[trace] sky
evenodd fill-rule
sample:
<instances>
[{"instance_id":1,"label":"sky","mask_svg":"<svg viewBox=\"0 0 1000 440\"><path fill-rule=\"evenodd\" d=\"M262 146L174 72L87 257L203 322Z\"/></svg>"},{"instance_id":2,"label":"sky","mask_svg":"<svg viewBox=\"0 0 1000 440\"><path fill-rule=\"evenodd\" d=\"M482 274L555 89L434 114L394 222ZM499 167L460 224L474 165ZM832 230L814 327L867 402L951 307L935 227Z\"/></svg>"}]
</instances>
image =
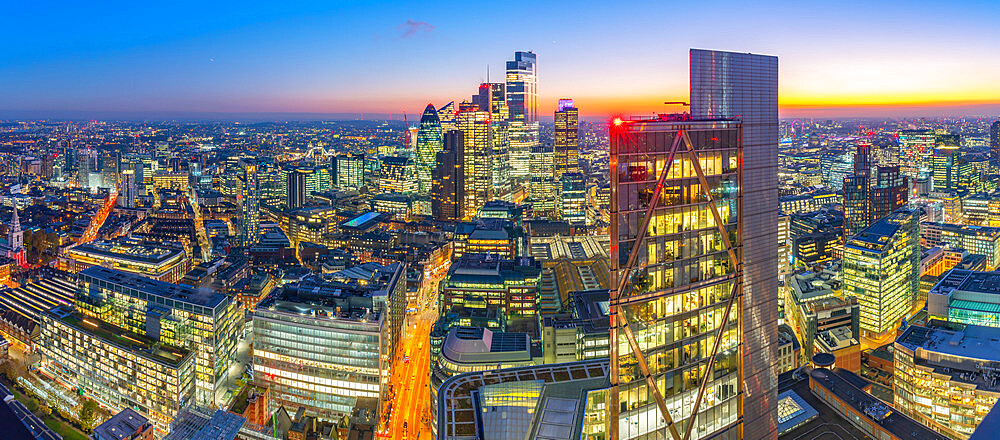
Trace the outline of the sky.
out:
<instances>
[{"instance_id":1,"label":"sky","mask_svg":"<svg viewBox=\"0 0 1000 440\"><path fill-rule=\"evenodd\" d=\"M417 117L428 102L438 106L470 97L481 81L502 79L504 64L516 50L532 50L538 55L540 115L551 115L559 98L573 98L584 117L601 118L611 114L644 114L664 110L663 101L687 100L688 92L688 49L699 48L778 55L781 117L1000 115L1000 1L747 1L721 0L633 2L588 1L494 2L256 1L88 2L10 1L0 20L0 118L175 118L250 115L300 117Z\"/></svg>"}]
</instances>

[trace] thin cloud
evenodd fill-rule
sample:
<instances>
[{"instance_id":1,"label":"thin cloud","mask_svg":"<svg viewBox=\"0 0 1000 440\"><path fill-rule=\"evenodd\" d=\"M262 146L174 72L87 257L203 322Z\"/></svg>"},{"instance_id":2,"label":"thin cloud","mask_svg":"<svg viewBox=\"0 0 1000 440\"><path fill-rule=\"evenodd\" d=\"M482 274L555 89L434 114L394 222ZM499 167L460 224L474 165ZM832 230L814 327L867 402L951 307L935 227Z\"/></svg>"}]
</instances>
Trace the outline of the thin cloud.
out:
<instances>
[{"instance_id":1,"label":"thin cloud","mask_svg":"<svg viewBox=\"0 0 1000 440\"><path fill-rule=\"evenodd\" d=\"M397 26L397 29L399 29L403 32L400 37L401 39L409 38L420 35L430 35L436 27L424 21L408 19L407 21Z\"/></svg>"}]
</instances>

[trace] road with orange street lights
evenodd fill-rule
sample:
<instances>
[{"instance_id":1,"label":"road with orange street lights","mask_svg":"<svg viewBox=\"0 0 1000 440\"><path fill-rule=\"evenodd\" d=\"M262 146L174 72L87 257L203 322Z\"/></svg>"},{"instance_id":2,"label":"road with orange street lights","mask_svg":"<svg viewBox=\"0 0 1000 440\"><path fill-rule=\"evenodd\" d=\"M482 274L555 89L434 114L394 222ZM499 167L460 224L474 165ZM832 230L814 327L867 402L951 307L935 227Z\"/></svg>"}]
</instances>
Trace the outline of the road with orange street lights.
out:
<instances>
[{"instance_id":1,"label":"road with orange street lights","mask_svg":"<svg viewBox=\"0 0 1000 440\"><path fill-rule=\"evenodd\" d=\"M111 192L107 197L102 207L91 220L91 222L80 238L79 243L84 243L92 241L97 238L98 233L112 210L114 209L117 199L117 192Z\"/></svg>"},{"instance_id":2,"label":"road with orange street lights","mask_svg":"<svg viewBox=\"0 0 1000 440\"><path fill-rule=\"evenodd\" d=\"M406 324L394 364L392 381L394 394L392 398L388 421L379 434L379 438L404 439L431 439L430 402L430 368L431 364L429 334L438 317L436 299L438 282L446 275L449 264L445 263L428 270L425 274L425 280L420 289L415 306L417 312L407 317Z\"/></svg>"}]
</instances>

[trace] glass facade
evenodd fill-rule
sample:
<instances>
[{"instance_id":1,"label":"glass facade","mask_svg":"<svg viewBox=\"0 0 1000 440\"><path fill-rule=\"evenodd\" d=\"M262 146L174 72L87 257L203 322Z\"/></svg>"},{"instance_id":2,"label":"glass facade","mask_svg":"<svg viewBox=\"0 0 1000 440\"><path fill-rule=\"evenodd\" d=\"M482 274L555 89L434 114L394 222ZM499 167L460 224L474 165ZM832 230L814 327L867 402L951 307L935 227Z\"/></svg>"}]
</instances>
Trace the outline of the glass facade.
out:
<instances>
[{"instance_id":1,"label":"glass facade","mask_svg":"<svg viewBox=\"0 0 1000 440\"><path fill-rule=\"evenodd\" d=\"M743 407L743 438L749 440L776 438L778 427L776 416L777 387L775 366L777 354L778 289L777 282L777 246L778 184L777 180L778 148L778 58L773 56L692 49L690 53L691 114L696 118L739 118L742 122L742 149L741 171L743 204L740 216L742 267L742 312L739 318L743 345L740 353L745 396ZM713 438L723 438L734 433L730 432Z\"/></svg>"},{"instance_id":2,"label":"glass facade","mask_svg":"<svg viewBox=\"0 0 1000 440\"><path fill-rule=\"evenodd\" d=\"M844 294L858 298L860 309L860 327L863 336L877 339L896 329L902 319L909 311L919 288L920 254L917 221L917 214L913 211L904 209L895 212L863 230L845 244L843 263Z\"/></svg>"},{"instance_id":3,"label":"glass facade","mask_svg":"<svg viewBox=\"0 0 1000 440\"><path fill-rule=\"evenodd\" d=\"M537 55L531 52L515 52L514 59L506 62L506 99L508 104L510 127L509 159L511 178L522 180L529 177L529 159L532 147L538 144L538 135L539 131L537 109L538 90L537 71Z\"/></svg>"},{"instance_id":4,"label":"glass facade","mask_svg":"<svg viewBox=\"0 0 1000 440\"><path fill-rule=\"evenodd\" d=\"M480 110L478 106L468 102L462 102L456 117L457 128L463 132L463 168L464 172L463 219L473 218L482 206L492 198L492 178L493 172L490 139L491 125L489 112Z\"/></svg>"},{"instance_id":5,"label":"glass facade","mask_svg":"<svg viewBox=\"0 0 1000 440\"><path fill-rule=\"evenodd\" d=\"M688 147L697 152L698 161L730 242L738 242L740 126L739 122L675 122L655 121L627 121L612 130L611 152L612 170L612 286L622 278L631 275L619 297L620 313L625 316L674 422L683 433L702 379L711 374L691 438L703 438L737 421L738 320L735 309L726 327L712 371L705 371L734 284L740 277L730 258L713 213L713 203L705 196L692 159L685 152ZM618 333L619 439L646 438L667 438L666 424L623 330ZM658 178L668 166L672 146L682 142L671 162L633 265L629 271L628 261L658 183Z\"/></svg>"},{"instance_id":6,"label":"glass facade","mask_svg":"<svg viewBox=\"0 0 1000 440\"><path fill-rule=\"evenodd\" d=\"M416 163L417 192L423 195L430 195L432 188L432 176L436 163L436 154L442 150L443 144L443 132L437 110L429 103L424 111L419 124L417 136Z\"/></svg>"},{"instance_id":7,"label":"glass facade","mask_svg":"<svg viewBox=\"0 0 1000 440\"><path fill-rule=\"evenodd\" d=\"M194 392L194 357L189 351L170 345L162 345L151 339L138 335L128 336L123 329L70 311L62 307L40 314L41 322L40 340L37 346L43 357L42 367L65 382L81 388L88 397L96 399L116 412L126 408L134 408L148 417L162 434L166 433L171 422L181 407L191 402Z\"/></svg>"},{"instance_id":8,"label":"glass facade","mask_svg":"<svg viewBox=\"0 0 1000 440\"><path fill-rule=\"evenodd\" d=\"M208 296L199 296L199 292L189 286L156 282L150 279L100 267L93 267L80 273L78 280L80 286L76 305L80 313L125 330L131 334L145 336L162 343L181 347L194 352L195 400L197 404L207 406L217 405L216 394L218 383L225 375L233 361L242 314L238 303L228 296L212 293Z\"/></svg>"}]
</instances>

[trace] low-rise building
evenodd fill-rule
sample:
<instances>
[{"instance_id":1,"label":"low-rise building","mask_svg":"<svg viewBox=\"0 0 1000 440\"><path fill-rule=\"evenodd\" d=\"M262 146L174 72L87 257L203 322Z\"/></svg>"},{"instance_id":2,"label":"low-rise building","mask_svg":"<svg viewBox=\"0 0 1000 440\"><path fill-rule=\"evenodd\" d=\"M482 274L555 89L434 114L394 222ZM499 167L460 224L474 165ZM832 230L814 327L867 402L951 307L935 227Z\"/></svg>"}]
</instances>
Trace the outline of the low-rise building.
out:
<instances>
[{"instance_id":1,"label":"low-rise building","mask_svg":"<svg viewBox=\"0 0 1000 440\"><path fill-rule=\"evenodd\" d=\"M894 346L894 408L952 439L964 439L969 437L1000 397L1000 342L1000 328L956 324L933 321L926 326L910 326L897 337Z\"/></svg>"},{"instance_id":2,"label":"low-rise building","mask_svg":"<svg viewBox=\"0 0 1000 440\"><path fill-rule=\"evenodd\" d=\"M985 256L988 270L994 270L1000 263L1000 227L977 226L931 222L921 222L920 227L920 235L921 245L927 247L938 246L946 244L958 248L964 249L972 254Z\"/></svg>"},{"instance_id":3,"label":"low-rise building","mask_svg":"<svg viewBox=\"0 0 1000 440\"><path fill-rule=\"evenodd\" d=\"M195 357L193 352L146 337L73 311L62 306L43 312L39 348L43 357L42 368L64 382L85 392L88 396L117 411L127 408L136 408L155 425L161 435L166 433L171 422L181 408L192 401L195 389Z\"/></svg>"},{"instance_id":4,"label":"low-rise building","mask_svg":"<svg viewBox=\"0 0 1000 440\"><path fill-rule=\"evenodd\" d=\"M335 421L351 413L361 399L371 399L382 403L390 398L389 387L395 353L400 339L406 305L405 290L405 265L401 263L385 266L369 263L363 266L334 273L334 281L324 281L312 278L285 285L258 304L254 312L253 327L254 349L253 358L254 372L259 384L270 387L272 401L276 404L305 409L307 414L321 419Z\"/></svg>"},{"instance_id":5,"label":"low-rise building","mask_svg":"<svg viewBox=\"0 0 1000 440\"><path fill-rule=\"evenodd\" d=\"M79 272L91 266L104 266L170 283L178 283L191 268L191 262L182 245L172 246L167 243L136 240L124 237L111 240L105 240L83 243L66 248L59 257L59 269L74 273Z\"/></svg>"},{"instance_id":6,"label":"low-rise building","mask_svg":"<svg viewBox=\"0 0 1000 440\"><path fill-rule=\"evenodd\" d=\"M1000 278L1000 272L984 272L960 269L956 268L944 275L928 293L927 307L929 317L964 324L969 324L993 327L1000 327Z\"/></svg>"}]
</instances>

